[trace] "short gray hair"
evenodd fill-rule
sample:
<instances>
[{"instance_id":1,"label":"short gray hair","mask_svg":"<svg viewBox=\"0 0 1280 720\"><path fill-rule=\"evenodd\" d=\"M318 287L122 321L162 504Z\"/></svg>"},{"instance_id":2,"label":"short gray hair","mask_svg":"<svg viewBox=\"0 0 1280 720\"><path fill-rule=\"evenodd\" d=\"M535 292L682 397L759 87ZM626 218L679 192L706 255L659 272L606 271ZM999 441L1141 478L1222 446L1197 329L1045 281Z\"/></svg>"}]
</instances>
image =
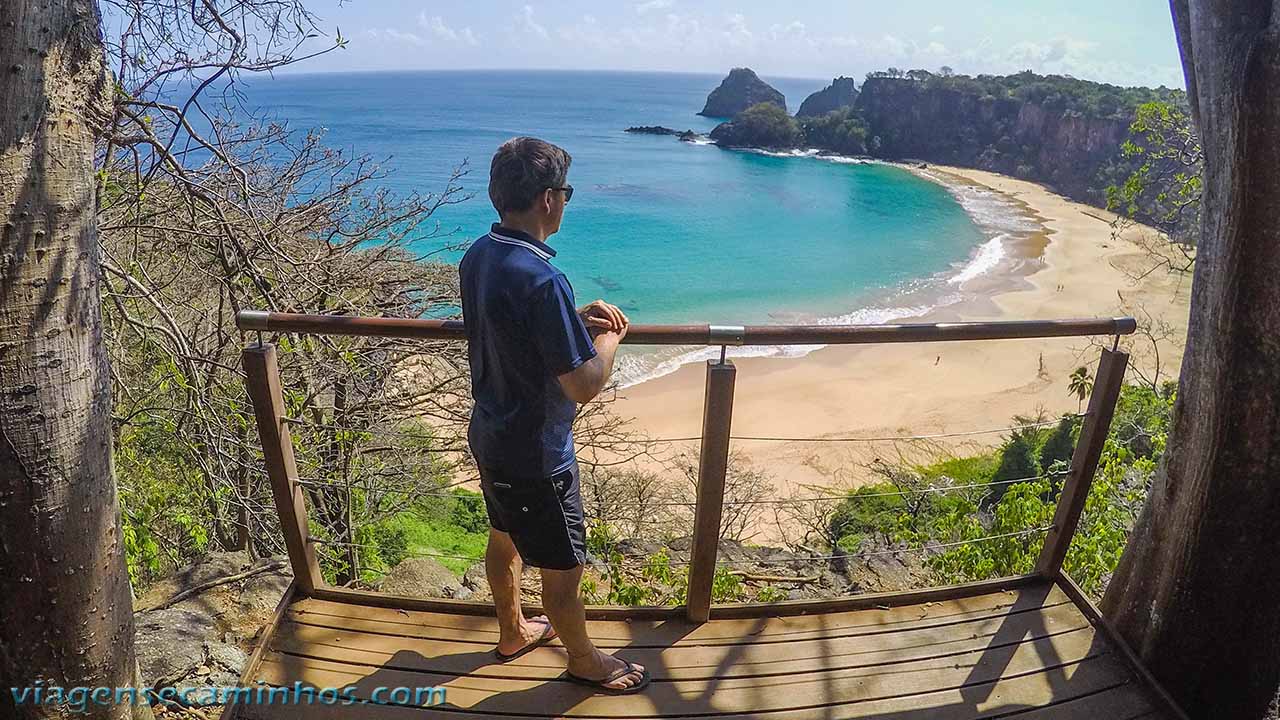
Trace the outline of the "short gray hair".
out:
<instances>
[{"instance_id":1,"label":"short gray hair","mask_svg":"<svg viewBox=\"0 0 1280 720\"><path fill-rule=\"evenodd\" d=\"M565 185L572 158L564 149L540 139L529 137L518 137L505 142L497 151L492 159L489 184L489 197L499 214L528 210L535 202L539 194L549 188L559 188Z\"/></svg>"}]
</instances>

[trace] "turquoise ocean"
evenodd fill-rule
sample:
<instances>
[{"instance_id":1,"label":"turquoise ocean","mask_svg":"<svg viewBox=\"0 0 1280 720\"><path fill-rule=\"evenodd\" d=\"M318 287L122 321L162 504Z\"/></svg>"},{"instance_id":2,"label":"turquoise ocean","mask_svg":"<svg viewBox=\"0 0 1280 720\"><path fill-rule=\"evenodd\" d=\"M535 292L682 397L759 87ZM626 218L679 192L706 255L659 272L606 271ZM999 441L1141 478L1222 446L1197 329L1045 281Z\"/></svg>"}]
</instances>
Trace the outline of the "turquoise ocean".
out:
<instances>
[{"instance_id":1,"label":"turquoise ocean","mask_svg":"<svg viewBox=\"0 0 1280 720\"><path fill-rule=\"evenodd\" d=\"M895 166L803 152L780 155L723 150L713 145L622 132L631 125L659 125L708 133L718 121L696 115L720 76L654 73L509 71L454 71L291 75L252 79L245 91L248 105L287 121L293 129L321 128L329 145L378 159L390 174L383 184L397 192L442 190L454 167L466 162L470 170L460 183L473 199L440 209L433 219L457 241L482 235L497 218L486 196L489 158L500 143L516 135L536 135L565 147L574 157L569 181L576 189L561 232L549 240L581 303L602 297L626 309L633 322L742 324L809 322L882 322L926 311L919 298L930 297L929 305L957 301L963 282L993 268L1003 255L1002 238L1026 223L1006 199L970 188L945 186ZM635 383L707 355L704 351L670 349L629 352L620 364L624 382ZM790 111L826 81L765 77L786 95ZM809 349L741 348L742 354L799 354ZM426 251L445 241L424 239L418 243Z\"/></svg>"}]
</instances>

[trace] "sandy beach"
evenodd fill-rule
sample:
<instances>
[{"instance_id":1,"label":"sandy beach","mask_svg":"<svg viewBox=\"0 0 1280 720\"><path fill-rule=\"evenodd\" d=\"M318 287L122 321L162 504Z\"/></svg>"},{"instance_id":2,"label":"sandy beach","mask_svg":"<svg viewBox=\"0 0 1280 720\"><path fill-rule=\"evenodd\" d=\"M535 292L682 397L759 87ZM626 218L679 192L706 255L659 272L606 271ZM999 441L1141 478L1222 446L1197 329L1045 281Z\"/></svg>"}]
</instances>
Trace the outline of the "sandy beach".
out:
<instances>
[{"instance_id":1,"label":"sandy beach","mask_svg":"<svg viewBox=\"0 0 1280 720\"><path fill-rule=\"evenodd\" d=\"M836 439L946 434L1008 428L1016 415L1053 417L1078 410L1078 400L1068 392L1068 376L1079 366L1096 367L1101 339L1059 339L872 346L824 347L802 358L738 358L733 433L742 436L822 439L815 441L735 441L734 449L771 477L779 498L804 493L806 486L854 487L872 478L867 466L875 459L924 461L998 446L1003 432L919 441L848 442ZM977 170L932 166L914 172L951 186L968 184L995 191L1015 201L1040 229L1007 242L1005 257L996 268L963 284L963 300L902 322L928 322L1133 316L1154 318L1167 325L1170 337L1157 342L1161 378L1176 377L1187 320L1191 278L1158 269L1138 278L1155 263L1141 242L1155 231L1136 225L1114 239L1110 213L1070 201L1036 184ZM615 409L651 438L678 438L700 434L705 366L691 363L670 374L624 389ZM1121 342L1133 352L1130 382L1154 373L1156 354L1148 337L1134 336Z\"/></svg>"}]
</instances>

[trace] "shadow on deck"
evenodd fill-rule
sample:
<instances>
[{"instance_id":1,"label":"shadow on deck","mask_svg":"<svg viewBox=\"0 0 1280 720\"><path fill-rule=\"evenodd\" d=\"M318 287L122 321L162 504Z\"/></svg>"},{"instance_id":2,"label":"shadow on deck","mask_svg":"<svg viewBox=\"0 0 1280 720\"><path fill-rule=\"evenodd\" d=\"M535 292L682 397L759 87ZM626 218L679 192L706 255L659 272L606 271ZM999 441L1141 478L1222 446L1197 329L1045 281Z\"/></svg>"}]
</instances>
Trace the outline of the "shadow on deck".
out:
<instances>
[{"instance_id":1,"label":"shadow on deck","mask_svg":"<svg viewBox=\"0 0 1280 720\"><path fill-rule=\"evenodd\" d=\"M443 718L736 718L759 717L798 720L845 718L921 719L1016 718L1104 718L1108 720L1178 717L1099 623L1099 617L1069 582L1027 577L948 589L945 595L916 593L848 599L850 609L803 613L794 605L756 616L719 605L707 624L691 624L678 611L659 619L590 620L590 632L603 648L649 666L655 681L643 694L621 697L598 696L563 679L564 650L554 643L507 665L497 664L490 653L498 637L493 617L398 607L381 597L373 607L355 595L287 601L245 677L244 686L349 688L358 702L348 706L241 704L224 717L245 720L327 719L432 720ZM393 702L376 689L435 687L445 688L445 702L425 707Z\"/></svg>"}]
</instances>

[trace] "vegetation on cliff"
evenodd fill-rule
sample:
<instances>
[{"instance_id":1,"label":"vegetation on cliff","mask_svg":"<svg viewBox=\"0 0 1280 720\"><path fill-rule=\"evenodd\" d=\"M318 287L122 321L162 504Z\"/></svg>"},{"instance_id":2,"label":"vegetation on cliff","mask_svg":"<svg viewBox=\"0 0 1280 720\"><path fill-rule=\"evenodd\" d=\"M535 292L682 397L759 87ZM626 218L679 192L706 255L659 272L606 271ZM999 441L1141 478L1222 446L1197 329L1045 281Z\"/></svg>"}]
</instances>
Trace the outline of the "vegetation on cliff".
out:
<instances>
[{"instance_id":1,"label":"vegetation on cliff","mask_svg":"<svg viewBox=\"0 0 1280 720\"><path fill-rule=\"evenodd\" d=\"M1136 202L1152 207L1150 214L1134 209L1143 218L1166 216L1188 228L1194 223L1184 201L1193 189L1192 171L1180 177L1170 169L1179 139L1171 129L1184 114L1185 93L1165 88L1127 88L1061 76L1041 76L1029 71L1007 76L968 76L951 73L893 69L870 73L851 105L820 114L811 114L820 100L827 103L838 88L850 96L853 81L839 77L831 87L810 97L793 127L775 113L766 116L752 107L753 117L737 116L711 136L726 147L809 148L889 159L914 159L990 170L1043 183L1072 198L1101 207ZM1166 145L1143 156L1142 149L1152 145L1151 128L1170 138ZM1140 120L1133 132L1140 139L1130 144L1130 125ZM1109 198L1108 188L1119 184L1122 193ZM1146 166L1141 178L1133 174Z\"/></svg>"},{"instance_id":2,"label":"vegetation on cliff","mask_svg":"<svg viewBox=\"0 0 1280 720\"><path fill-rule=\"evenodd\" d=\"M847 155L863 155L869 152L868 128L854 108L846 108L816 116L798 118L805 140L804 145Z\"/></svg>"},{"instance_id":3,"label":"vegetation on cliff","mask_svg":"<svg viewBox=\"0 0 1280 720\"><path fill-rule=\"evenodd\" d=\"M1017 534L1052 525L1064 473L1068 469L1080 425L1078 418L1067 415L1055 426L1040 428L1029 427L1013 432L997 452L921 466L880 464L883 483L864 487L850 495L830 517L830 535L841 549L855 552L868 537L902 543L926 552L926 563L938 583L956 583L1031 572L1043 541L1043 533ZM1165 448L1176 387L1171 382L1156 388L1140 384L1124 387L1078 531L1066 559L1066 571L1092 596L1099 599L1116 567ZM948 543L993 537L998 539L946 547ZM1024 425L1037 418L1016 418Z\"/></svg>"},{"instance_id":4,"label":"vegetation on cliff","mask_svg":"<svg viewBox=\"0 0 1280 720\"><path fill-rule=\"evenodd\" d=\"M712 140L725 147L749 147L771 149L783 149L796 147L802 144L805 137L800 124L783 109L772 103L764 102L755 105L736 115L733 120L717 126L710 135Z\"/></svg>"},{"instance_id":5,"label":"vegetation on cliff","mask_svg":"<svg viewBox=\"0 0 1280 720\"><path fill-rule=\"evenodd\" d=\"M891 69L868 73L863 90L880 87L886 81L900 85L910 85L921 89L950 91L987 101L1014 101L1018 103L1034 103L1050 110L1103 119L1131 121L1138 106L1144 103L1157 101L1185 104L1185 92L1167 88L1124 87L1058 75L1041 75L1028 71L1005 76L989 75L968 76L945 72L935 73L920 69L903 72Z\"/></svg>"},{"instance_id":6,"label":"vegetation on cliff","mask_svg":"<svg viewBox=\"0 0 1280 720\"><path fill-rule=\"evenodd\" d=\"M1099 206L1106 205L1106 188L1131 170L1134 163L1119 153L1141 104L1156 101L1177 103L1182 93L1166 89L1124 88L1059 76L1042 76L1027 72L1006 76L937 75L923 71L912 71L904 78L874 74L864 83L857 107L873 139L872 154L886 158L913 158L994 171L1047 184L1064 195Z\"/></svg>"}]
</instances>

